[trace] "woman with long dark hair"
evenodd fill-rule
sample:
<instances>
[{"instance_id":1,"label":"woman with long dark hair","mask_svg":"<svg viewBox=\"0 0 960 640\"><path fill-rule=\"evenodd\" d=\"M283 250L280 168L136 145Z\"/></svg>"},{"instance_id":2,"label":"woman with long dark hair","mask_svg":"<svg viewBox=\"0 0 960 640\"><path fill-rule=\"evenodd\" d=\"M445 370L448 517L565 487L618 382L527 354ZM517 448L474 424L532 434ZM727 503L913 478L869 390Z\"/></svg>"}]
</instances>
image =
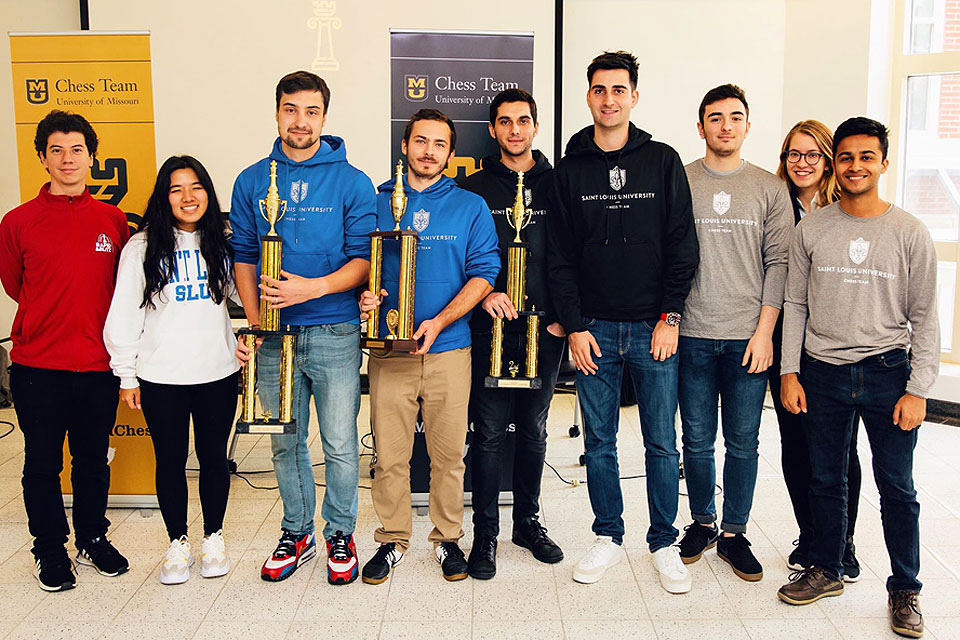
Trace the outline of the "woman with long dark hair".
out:
<instances>
[{"instance_id":1,"label":"woman with long dark hair","mask_svg":"<svg viewBox=\"0 0 960 640\"><path fill-rule=\"evenodd\" d=\"M833 140L832 132L822 123L816 120L803 120L793 126L783 141L777 175L786 181L792 199L796 224L805 216L840 199L840 192L834 170L832 146ZM774 332L774 362L769 371L770 389L780 428L782 449L782 470L800 531L796 547L787 560L791 569L799 570L808 566L807 555L813 536L812 514L809 502L810 468L808 445L802 428L801 417L785 410L780 398L780 364L783 316L781 315ZM858 509L861 481L861 470L856 443L857 430L854 430L848 459L847 482L848 506L847 510L846 545L843 557L845 582L856 582L860 575L860 567L856 557L853 538Z\"/></svg>"},{"instance_id":2,"label":"woman with long dark hair","mask_svg":"<svg viewBox=\"0 0 960 640\"><path fill-rule=\"evenodd\" d=\"M189 444L189 422L193 418L195 448L200 468L200 493L204 532L201 548L201 576L218 577L230 571L222 530L229 489L229 472L226 449L236 407L238 364L234 356L236 345L225 300L233 286L230 274L232 255L225 223L210 176L200 162L189 156L173 156L162 164L144 215L142 230L133 236L121 254L115 292L103 332L113 371L121 380L120 398L133 409L142 409L155 450L158 502L171 542L161 566L160 581L167 585L187 581L194 560L187 534L187 488L185 469Z\"/></svg>"}]
</instances>

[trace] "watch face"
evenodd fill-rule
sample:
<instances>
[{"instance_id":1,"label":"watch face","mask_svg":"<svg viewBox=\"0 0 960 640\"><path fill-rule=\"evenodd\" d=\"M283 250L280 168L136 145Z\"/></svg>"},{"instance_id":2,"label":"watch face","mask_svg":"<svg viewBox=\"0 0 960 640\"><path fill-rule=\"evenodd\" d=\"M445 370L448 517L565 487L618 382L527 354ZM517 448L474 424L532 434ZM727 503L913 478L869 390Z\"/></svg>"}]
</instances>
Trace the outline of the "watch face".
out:
<instances>
[{"instance_id":1,"label":"watch face","mask_svg":"<svg viewBox=\"0 0 960 640\"><path fill-rule=\"evenodd\" d=\"M668 326L679 326L681 319L681 315L677 313L669 313L667 315L666 322Z\"/></svg>"}]
</instances>

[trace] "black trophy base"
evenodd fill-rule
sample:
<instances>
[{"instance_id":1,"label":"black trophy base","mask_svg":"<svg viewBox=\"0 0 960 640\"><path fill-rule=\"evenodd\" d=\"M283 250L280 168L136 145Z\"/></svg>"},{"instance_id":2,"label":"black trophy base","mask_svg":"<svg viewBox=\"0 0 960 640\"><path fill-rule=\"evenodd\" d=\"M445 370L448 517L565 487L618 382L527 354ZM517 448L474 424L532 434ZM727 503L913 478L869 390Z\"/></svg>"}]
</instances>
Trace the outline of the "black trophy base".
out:
<instances>
[{"instance_id":1,"label":"black trophy base","mask_svg":"<svg viewBox=\"0 0 960 640\"><path fill-rule=\"evenodd\" d=\"M241 420L237 421L235 430L237 434L296 434L297 430L296 420L292 420L288 422L282 422L278 419L269 418L271 419L256 419L250 422L246 422Z\"/></svg>"},{"instance_id":2,"label":"black trophy base","mask_svg":"<svg viewBox=\"0 0 960 640\"><path fill-rule=\"evenodd\" d=\"M542 385L541 378L537 377L532 378L520 377L499 377L485 376L485 388L504 388L527 389L540 389Z\"/></svg>"},{"instance_id":3,"label":"black trophy base","mask_svg":"<svg viewBox=\"0 0 960 640\"><path fill-rule=\"evenodd\" d=\"M396 352L413 352L419 349L419 341L411 339L387 338L361 338L361 348L382 350Z\"/></svg>"}]
</instances>

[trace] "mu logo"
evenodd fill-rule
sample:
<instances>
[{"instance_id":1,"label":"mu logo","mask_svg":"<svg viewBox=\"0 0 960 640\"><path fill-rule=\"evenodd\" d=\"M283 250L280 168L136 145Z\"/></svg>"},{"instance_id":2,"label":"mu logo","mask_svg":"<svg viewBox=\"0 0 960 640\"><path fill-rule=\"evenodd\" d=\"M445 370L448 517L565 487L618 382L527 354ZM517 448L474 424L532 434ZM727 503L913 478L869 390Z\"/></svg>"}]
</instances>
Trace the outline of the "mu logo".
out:
<instances>
[{"instance_id":1,"label":"mu logo","mask_svg":"<svg viewBox=\"0 0 960 640\"><path fill-rule=\"evenodd\" d=\"M405 95L408 101L415 102L425 102L428 96L428 83L429 77L425 75L405 75Z\"/></svg>"},{"instance_id":2,"label":"mu logo","mask_svg":"<svg viewBox=\"0 0 960 640\"><path fill-rule=\"evenodd\" d=\"M26 98L28 103L39 105L47 103L49 99L48 79L28 79L26 81Z\"/></svg>"}]
</instances>

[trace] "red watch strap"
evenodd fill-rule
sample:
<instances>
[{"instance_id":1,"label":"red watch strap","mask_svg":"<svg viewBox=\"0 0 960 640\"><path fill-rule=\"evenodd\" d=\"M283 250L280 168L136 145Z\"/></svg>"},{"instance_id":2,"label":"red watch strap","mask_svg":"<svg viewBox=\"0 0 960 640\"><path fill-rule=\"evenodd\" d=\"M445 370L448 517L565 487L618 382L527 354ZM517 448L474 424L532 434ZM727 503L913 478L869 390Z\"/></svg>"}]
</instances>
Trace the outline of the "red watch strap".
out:
<instances>
[{"instance_id":1,"label":"red watch strap","mask_svg":"<svg viewBox=\"0 0 960 640\"><path fill-rule=\"evenodd\" d=\"M668 314L666 313L662 313L660 317L661 322L662 321L666 321L667 319Z\"/></svg>"}]
</instances>

